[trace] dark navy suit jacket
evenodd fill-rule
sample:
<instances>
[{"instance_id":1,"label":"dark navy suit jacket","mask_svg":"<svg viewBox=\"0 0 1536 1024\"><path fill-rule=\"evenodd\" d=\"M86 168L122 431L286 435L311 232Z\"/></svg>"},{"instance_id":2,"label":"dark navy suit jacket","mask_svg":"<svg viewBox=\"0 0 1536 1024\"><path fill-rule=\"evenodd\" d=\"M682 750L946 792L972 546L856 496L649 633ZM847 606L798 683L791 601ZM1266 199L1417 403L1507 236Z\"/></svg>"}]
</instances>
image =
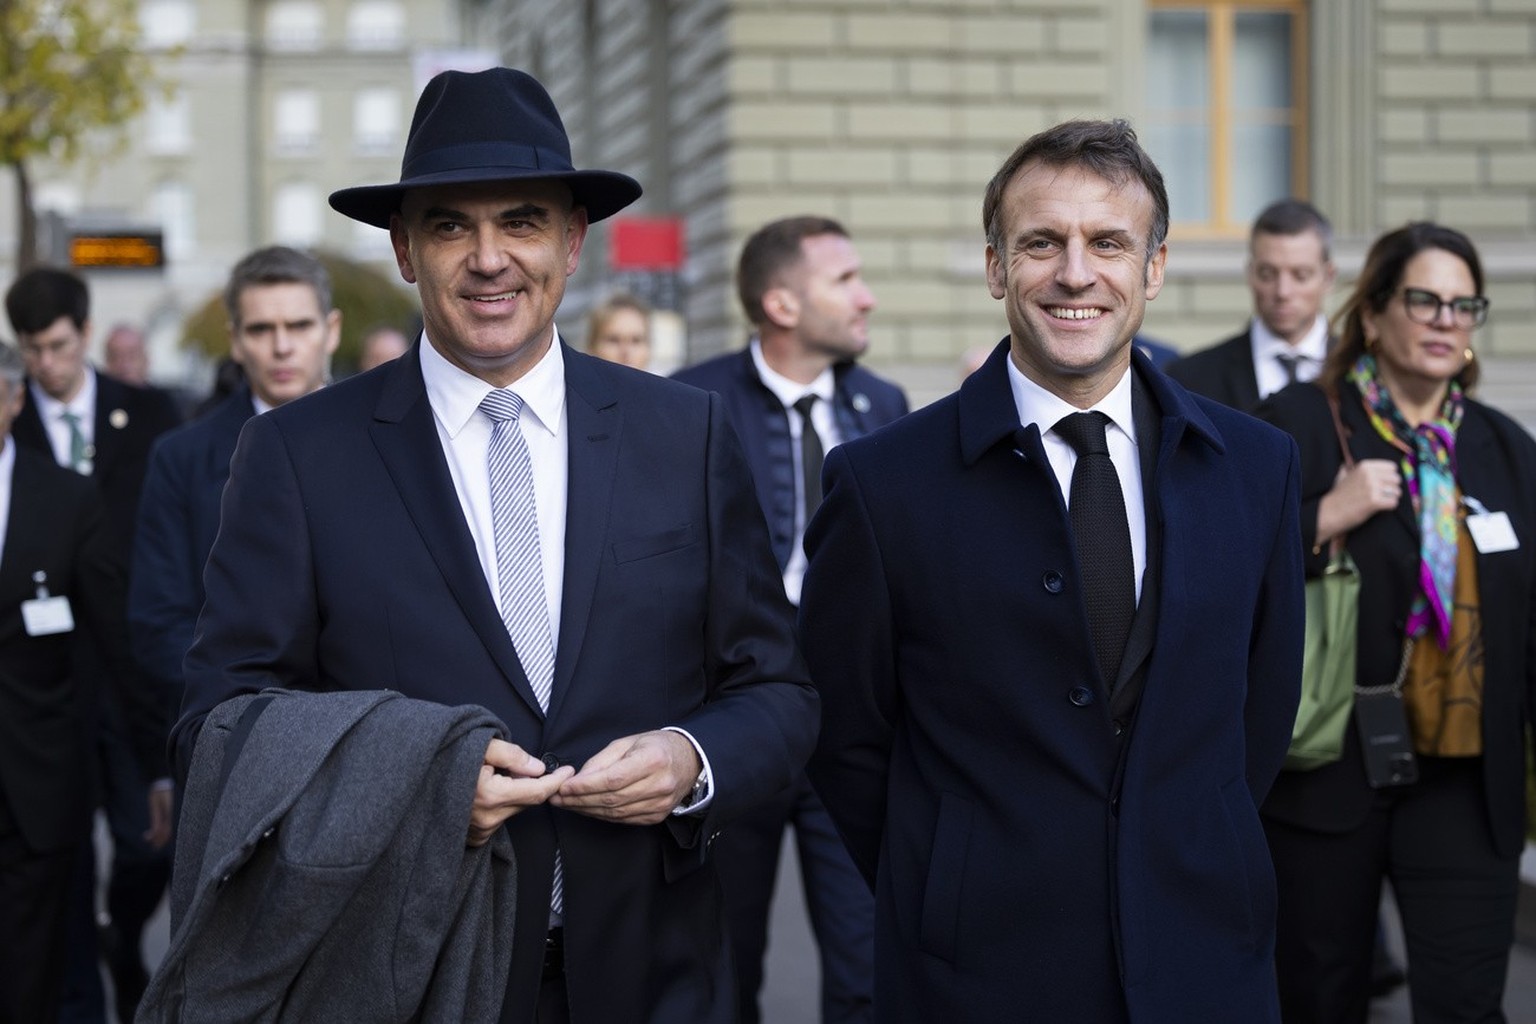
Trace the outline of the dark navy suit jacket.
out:
<instances>
[{"instance_id":1,"label":"dark navy suit jacket","mask_svg":"<svg viewBox=\"0 0 1536 1024\"><path fill-rule=\"evenodd\" d=\"M561 622L549 712L541 713L492 598L456 494L422 378L418 352L247 421L237 448L205 577L207 597L185 668L188 695L173 740L185 767L204 715L222 699L274 685L315 690L388 688L421 699L483 706L508 726L509 738L525 750L579 766L616 737L672 725L689 730L710 758L716 789L707 812L645 827L608 823L546 805L519 812L506 824L517 856L518 898L513 967L503 1021L531 1022L541 972L556 844L564 867L566 968L572 1020L671 1022L732 1020L735 1006L709 839L718 824L790 784L810 752L818 726L817 700L794 643L792 617L753 496L748 470L719 400L695 389L564 349L569 477Z\"/></svg>"},{"instance_id":2,"label":"dark navy suit jacket","mask_svg":"<svg viewBox=\"0 0 1536 1024\"><path fill-rule=\"evenodd\" d=\"M751 468L758 499L767 520L774 552L781 573L791 557L795 536L795 519L793 467L787 411L771 390L761 381L748 349L722 355L674 373L675 379L721 395L729 419L741 441ZM851 362L835 366L834 418L844 441L863 436L908 412L907 399L900 388Z\"/></svg>"},{"instance_id":3,"label":"dark navy suit jacket","mask_svg":"<svg viewBox=\"0 0 1536 1024\"><path fill-rule=\"evenodd\" d=\"M1251 412L1260 402L1250 334L1247 330L1240 334L1176 360L1164 367L1164 372L1189 390L1244 412Z\"/></svg>"},{"instance_id":4,"label":"dark navy suit jacket","mask_svg":"<svg viewBox=\"0 0 1536 1024\"><path fill-rule=\"evenodd\" d=\"M129 548L150 450L158 436L178 425L181 419L169 394L158 389L131 385L96 371L97 390L93 429L94 456L91 477L97 484L102 498L106 526L114 544L119 544L125 559ZM55 455L32 397L28 380L28 400L12 426L12 436L20 446L31 448L53 459Z\"/></svg>"},{"instance_id":5,"label":"dark navy suit jacket","mask_svg":"<svg viewBox=\"0 0 1536 1024\"><path fill-rule=\"evenodd\" d=\"M161 437L152 450L140 502L138 524L135 534L129 596L129 619L134 656L177 707L183 686L182 666L204 598L203 569L218 531L221 498L240 431L255 410L249 390L243 386L203 416Z\"/></svg>"},{"instance_id":6,"label":"dark navy suit jacket","mask_svg":"<svg viewBox=\"0 0 1536 1024\"><path fill-rule=\"evenodd\" d=\"M36 854L65 849L88 838L93 794L96 678L85 679L78 660L83 642L89 641L96 658L90 664L118 685L137 754L143 767L162 763L164 719L146 693L130 686L130 660L123 617L124 583L121 563L104 526L101 502L91 482L40 453L18 446L11 487L9 515L0 560L0 788L30 849ZM33 573L44 572L49 595L68 597L76 627L68 632L32 637L26 632L20 606L37 595Z\"/></svg>"},{"instance_id":7,"label":"dark navy suit jacket","mask_svg":"<svg viewBox=\"0 0 1536 1024\"><path fill-rule=\"evenodd\" d=\"M1155 621L1119 679L1142 673L1134 718L1119 723L1097 670L1065 503L1035 426L1022 429L1007 376L1007 342L952 395L829 454L826 497L807 534L810 562L800 615L802 642L824 704L823 732L810 774L877 897L876 1019L881 1021L996 1020L1187 1022L1279 1020L1273 965L1276 887L1258 809L1282 764L1297 703L1302 641L1303 577L1297 517L1299 466L1295 442L1254 419L1183 391L1136 352L1132 366L1158 420L1158 447L1143 480L1156 577L1143 585L1142 605L1155 601Z\"/></svg>"}]
</instances>

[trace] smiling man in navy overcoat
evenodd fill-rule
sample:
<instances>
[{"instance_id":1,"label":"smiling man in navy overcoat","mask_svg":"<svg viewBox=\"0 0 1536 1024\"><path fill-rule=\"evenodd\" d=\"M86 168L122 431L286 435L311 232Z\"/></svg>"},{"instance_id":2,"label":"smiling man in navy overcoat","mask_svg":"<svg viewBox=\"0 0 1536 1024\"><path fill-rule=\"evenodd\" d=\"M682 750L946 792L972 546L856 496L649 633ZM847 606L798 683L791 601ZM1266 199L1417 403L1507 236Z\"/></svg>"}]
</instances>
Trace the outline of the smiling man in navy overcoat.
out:
<instances>
[{"instance_id":1,"label":"smiling man in navy overcoat","mask_svg":"<svg viewBox=\"0 0 1536 1024\"><path fill-rule=\"evenodd\" d=\"M1274 971L1275 883L1257 810L1283 762L1298 696L1304 594L1297 517L1297 452L1287 436L1171 384L1131 343L1164 278L1167 199L1161 176L1124 122L1068 122L1025 141L992 180L984 204L988 290L1003 302L1010 333L957 393L828 454L825 499L810 527L800 634L825 711L811 776L876 897L876 1021L1015 1021L1165 1024L1278 1021Z\"/></svg>"}]
</instances>

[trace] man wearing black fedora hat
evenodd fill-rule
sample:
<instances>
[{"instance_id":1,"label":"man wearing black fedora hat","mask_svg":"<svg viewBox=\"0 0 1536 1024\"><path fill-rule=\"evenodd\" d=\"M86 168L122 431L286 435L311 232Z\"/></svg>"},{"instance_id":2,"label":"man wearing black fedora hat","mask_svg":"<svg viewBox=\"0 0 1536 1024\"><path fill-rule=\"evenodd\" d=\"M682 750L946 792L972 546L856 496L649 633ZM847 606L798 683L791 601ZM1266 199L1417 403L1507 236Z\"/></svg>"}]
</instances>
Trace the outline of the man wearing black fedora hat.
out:
<instances>
[{"instance_id":1,"label":"man wearing black fedora hat","mask_svg":"<svg viewBox=\"0 0 1536 1024\"><path fill-rule=\"evenodd\" d=\"M526 73L500 68L474 74L446 71L427 84L411 126L399 183L343 189L330 197L339 213L389 230L401 276L419 290L423 336L405 357L248 422L232 464L220 531L206 570L207 603L185 667L187 699L173 739L183 772L204 716L219 701L269 686L322 690L386 688L447 704L481 704L506 724L509 741L489 744L467 833L473 845L506 827L518 859L517 915L503 1021L731 1021L736 1010L709 843L720 823L789 784L810 753L819 717L744 458L714 395L569 350L553 322L590 224L638 199L641 186L621 173L574 169L561 120L544 88Z\"/></svg>"}]
</instances>

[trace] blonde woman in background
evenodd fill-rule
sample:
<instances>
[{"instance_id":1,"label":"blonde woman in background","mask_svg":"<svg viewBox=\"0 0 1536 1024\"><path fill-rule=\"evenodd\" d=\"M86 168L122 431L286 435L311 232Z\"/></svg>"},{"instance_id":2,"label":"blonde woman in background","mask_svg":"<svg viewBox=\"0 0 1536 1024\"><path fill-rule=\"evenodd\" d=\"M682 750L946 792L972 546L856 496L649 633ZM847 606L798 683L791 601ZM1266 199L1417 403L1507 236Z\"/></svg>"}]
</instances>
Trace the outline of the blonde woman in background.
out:
<instances>
[{"instance_id":1,"label":"blonde woman in background","mask_svg":"<svg viewBox=\"0 0 1536 1024\"><path fill-rule=\"evenodd\" d=\"M650 309L647 304L635 297L623 293L614 295L591 311L588 318L587 352L602 359L643 370L648 369L651 357L650 322Z\"/></svg>"}]
</instances>

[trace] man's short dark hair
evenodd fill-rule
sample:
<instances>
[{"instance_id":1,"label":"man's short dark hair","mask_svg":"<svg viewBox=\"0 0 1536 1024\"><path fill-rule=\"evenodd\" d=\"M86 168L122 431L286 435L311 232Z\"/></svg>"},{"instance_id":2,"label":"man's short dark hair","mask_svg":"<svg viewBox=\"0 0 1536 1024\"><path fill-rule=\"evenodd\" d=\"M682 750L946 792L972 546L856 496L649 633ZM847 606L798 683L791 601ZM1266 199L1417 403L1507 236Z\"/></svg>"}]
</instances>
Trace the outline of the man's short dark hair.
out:
<instances>
[{"instance_id":1,"label":"man's short dark hair","mask_svg":"<svg viewBox=\"0 0 1536 1024\"><path fill-rule=\"evenodd\" d=\"M739 258L737 276L738 295L747 318L757 326L767 320L762 301L767 292L780 284L783 272L799 263L803 259L802 243L805 239L830 234L846 238L850 235L840 223L830 218L818 216L798 216L770 222L749 237Z\"/></svg>"},{"instance_id":2,"label":"man's short dark hair","mask_svg":"<svg viewBox=\"0 0 1536 1024\"><path fill-rule=\"evenodd\" d=\"M1127 120L1070 120L1034 135L1016 147L987 185L983 203L982 220L987 242L1004 262L1008 254L1002 238L1001 208L1004 191L1027 164L1036 163L1055 168L1080 168L1118 186L1133 180L1143 183L1154 202L1154 214L1148 239L1148 262L1166 238L1169 222L1168 197L1161 172L1138 143L1136 133Z\"/></svg>"},{"instance_id":3,"label":"man's short dark hair","mask_svg":"<svg viewBox=\"0 0 1536 1024\"><path fill-rule=\"evenodd\" d=\"M314 291L321 314L328 314L332 308L332 291L330 277L323 264L312 255L284 246L272 246L253 251L241 259L232 270L224 294L224 302L229 322L238 328L240 324L239 301L243 292L250 287L290 283L309 285Z\"/></svg>"},{"instance_id":4,"label":"man's short dark hair","mask_svg":"<svg viewBox=\"0 0 1536 1024\"><path fill-rule=\"evenodd\" d=\"M1309 203L1296 198L1285 198L1272 203L1260 212L1253 224L1250 235L1250 246L1253 239L1260 234L1292 236L1311 231L1317 234L1322 243L1323 257L1325 262L1330 259L1332 232L1331 224L1319 210Z\"/></svg>"},{"instance_id":5,"label":"man's short dark hair","mask_svg":"<svg viewBox=\"0 0 1536 1024\"><path fill-rule=\"evenodd\" d=\"M67 317L77 329L83 329L90 316L90 302L88 288L81 278L65 270L51 267L41 267L25 272L12 283L5 296L6 311L13 329L17 334L32 334L45 330L61 317Z\"/></svg>"}]
</instances>

